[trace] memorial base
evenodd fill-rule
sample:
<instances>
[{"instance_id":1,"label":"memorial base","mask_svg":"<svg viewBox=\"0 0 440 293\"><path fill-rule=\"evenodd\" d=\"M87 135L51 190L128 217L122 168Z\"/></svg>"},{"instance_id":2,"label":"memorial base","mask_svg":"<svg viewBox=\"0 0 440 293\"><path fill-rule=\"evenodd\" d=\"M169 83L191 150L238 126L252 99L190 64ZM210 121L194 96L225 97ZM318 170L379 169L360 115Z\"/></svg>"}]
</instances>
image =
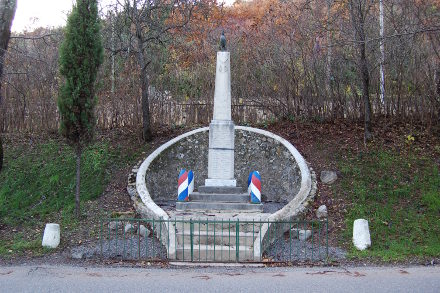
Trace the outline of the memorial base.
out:
<instances>
[{"instance_id":1,"label":"memorial base","mask_svg":"<svg viewBox=\"0 0 440 293\"><path fill-rule=\"evenodd\" d=\"M234 177L234 131L235 127L233 122L230 120L213 120L210 124L209 137L208 169L208 178L205 183L206 186L236 186L236 181Z\"/></svg>"},{"instance_id":2,"label":"memorial base","mask_svg":"<svg viewBox=\"0 0 440 293\"><path fill-rule=\"evenodd\" d=\"M205 186L220 187L236 187L236 180L234 179L211 179L207 178L209 179L205 179Z\"/></svg>"}]
</instances>

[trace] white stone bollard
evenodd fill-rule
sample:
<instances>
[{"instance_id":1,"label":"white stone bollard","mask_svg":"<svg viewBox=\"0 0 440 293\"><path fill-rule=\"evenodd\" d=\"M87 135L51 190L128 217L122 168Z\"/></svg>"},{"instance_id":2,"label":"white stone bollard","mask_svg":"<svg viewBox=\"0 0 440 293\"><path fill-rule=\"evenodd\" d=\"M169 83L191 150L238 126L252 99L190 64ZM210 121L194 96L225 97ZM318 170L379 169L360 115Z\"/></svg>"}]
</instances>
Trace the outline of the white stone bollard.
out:
<instances>
[{"instance_id":1,"label":"white stone bollard","mask_svg":"<svg viewBox=\"0 0 440 293\"><path fill-rule=\"evenodd\" d=\"M364 219L358 219L354 221L353 230L353 243L355 247L359 250L364 250L369 247L371 246L371 241L369 229L368 221Z\"/></svg>"},{"instance_id":2,"label":"white stone bollard","mask_svg":"<svg viewBox=\"0 0 440 293\"><path fill-rule=\"evenodd\" d=\"M60 241L60 228L59 224L53 223L50 223L46 224L43 236L42 245L43 247L54 248L55 248L59 245Z\"/></svg>"}]
</instances>

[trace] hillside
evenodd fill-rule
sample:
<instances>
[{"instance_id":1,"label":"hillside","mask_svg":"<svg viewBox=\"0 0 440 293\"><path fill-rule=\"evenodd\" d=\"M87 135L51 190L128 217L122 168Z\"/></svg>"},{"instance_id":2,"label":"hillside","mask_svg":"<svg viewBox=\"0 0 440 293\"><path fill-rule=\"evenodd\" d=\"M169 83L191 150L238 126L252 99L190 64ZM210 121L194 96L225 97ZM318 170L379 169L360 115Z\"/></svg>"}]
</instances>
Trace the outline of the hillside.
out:
<instances>
[{"instance_id":1,"label":"hillside","mask_svg":"<svg viewBox=\"0 0 440 293\"><path fill-rule=\"evenodd\" d=\"M374 140L365 147L362 140L362 128L360 124L339 122L329 123L310 123L283 121L259 125L288 139L310 163L318 176L321 170L336 170L339 178L335 184L328 186L318 182L318 192L313 205L306 217L314 218L314 211L320 204L326 204L329 210L330 245L346 248L351 259L368 259L372 261L407 261L415 258L420 261L440 257L440 139L428 130L413 125L391 124L376 130ZM0 256L4 261L53 254L39 248L45 222L59 222L62 227L62 242L54 254L61 254L77 244L95 242L99 234L99 220L101 216L119 212L134 212L125 189L127 176L131 168L135 163L168 139L181 133L184 128L159 132L151 144L143 145L138 138L137 131L122 129L102 132L84 154L81 197L84 217L78 221L73 217L74 193L74 162L72 150L56 136L36 137L16 135L6 135L5 169L0 175ZM352 220L360 217L369 219L373 245L370 250L360 253L351 249Z\"/></svg>"}]
</instances>

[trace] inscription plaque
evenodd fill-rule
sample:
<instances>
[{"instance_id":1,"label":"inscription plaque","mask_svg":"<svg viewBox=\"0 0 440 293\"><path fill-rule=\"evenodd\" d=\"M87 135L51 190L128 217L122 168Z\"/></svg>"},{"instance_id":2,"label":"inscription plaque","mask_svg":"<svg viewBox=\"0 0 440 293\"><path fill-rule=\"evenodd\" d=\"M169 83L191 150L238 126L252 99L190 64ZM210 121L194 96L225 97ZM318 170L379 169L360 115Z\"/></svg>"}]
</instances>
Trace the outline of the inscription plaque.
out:
<instances>
[{"instance_id":1,"label":"inscription plaque","mask_svg":"<svg viewBox=\"0 0 440 293\"><path fill-rule=\"evenodd\" d=\"M234 179L234 170L233 166L234 158L234 150L210 149L209 151L209 155L208 159L209 163L208 172L208 177L215 179Z\"/></svg>"}]
</instances>

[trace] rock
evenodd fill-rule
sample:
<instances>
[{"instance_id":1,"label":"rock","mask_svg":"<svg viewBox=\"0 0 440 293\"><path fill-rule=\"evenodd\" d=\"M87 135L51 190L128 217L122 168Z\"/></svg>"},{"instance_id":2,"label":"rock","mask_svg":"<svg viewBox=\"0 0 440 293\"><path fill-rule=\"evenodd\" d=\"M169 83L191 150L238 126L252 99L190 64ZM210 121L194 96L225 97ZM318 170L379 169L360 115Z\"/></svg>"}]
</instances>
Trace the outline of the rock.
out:
<instances>
[{"instance_id":1,"label":"rock","mask_svg":"<svg viewBox=\"0 0 440 293\"><path fill-rule=\"evenodd\" d=\"M335 171L333 171L323 170L325 171L321 171L320 180L325 184L330 184L334 183L337 179L337 175Z\"/></svg>"},{"instance_id":2,"label":"rock","mask_svg":"<svg viewBox=\"0 0 440 293\"><path fill-rule=\"evenodd\" d=\"M291 237L294 238L299 237L297 238L301 241L304 241L311 237L311 230L306 230L294 228L292 228L291 231Z\"/></svg>"},{"instance_id":3,"label":"rock","mask_svg":"<svg viewBox=\"0 0 440 293\"><path fill-rule=\"evenodd\" d=\"M49 223L47 224L46 224L43 236L42 242L42 246L45 247L51 248L55 248L59 245L60 241L60 228L59 224L53 223Z\"/></svg>"},{"instance_id":4,"label":"rock","mask_svg":"<svg viewBox=\"0 0 440 293\"><path fill-rule=\"evenodd\" d=\"M311 237L311 230L299 230L299 239L300 241L304 241Z\"/></svg>"},{"instance_id":5,"label":"rock","mask_svg":"<svg viewBox=\"0 0 440 293\"><path fill-rule=\"evenodd\" d=\"M129 185L127 188L127 191L130 197L132 197L136 196L137 191L135 186L133 186L133 187Z\"/></svg>"},{"instance_id":6,"label":"rock","mask_svg":"<svg viewBox=\"0 0 440 293\"><path fill-rule=\"evenodd\" d=\"M82 251L73 251L71 254L71 258L74 259L82 259L84 255L84 252Z\"/></svg>"},{"instance_id":7,"label":"rock","mask_svg":"<svg viewBox=\"0 0 440 293\"><path fill-rule=\"evenodd\" d=\"M118 225L116 221L110 221L108 225L109 229L112 230L116 230L118 226L121 226L121 224L119 221Z\"/></svg>"},{"instance_id":8,"label":"rock","mask_svg":"<svg viewBox=\"0 0 440 293\"><path fill-rule=\"evenodd\" d=\"M327 208L326 205L321 205L318 209L317 208L316 215L318 219L325 218L328 216Z\"/></svg>"},{"instance_id":9,"label":"rock","mask_svg":"<svg viewBox=\"0 0 440 293\"><path fill-rule=\"evenodd\" d=\"M355 247L359 250L364 250L369 247L371 246L371 241L369 229L368 221L364 219L357 219L354 221L353 230L353 243Z\"/></svg>"},{"instance_id":10,"label":"rock","mask_svg":"<svg viewBox=\"0 0 440 293\"><path fill-rule=\"evenodd\" d=\"M148 237L150 235L150 231L143 225L140 225L139 230L139 235L143 237Z\"/></svg>"},{"instance_id":11,"label":"rock","mask_svg":"<svg viewBox=\"0 0 440 293\"><path fill-rule=\"evenodd\" d=\"M135 226L134 226L131 224L126 224L124 228L125 233L129 233L129 232L133 233L137 231L136 230Z\"/></svg>"}]
</instances>

